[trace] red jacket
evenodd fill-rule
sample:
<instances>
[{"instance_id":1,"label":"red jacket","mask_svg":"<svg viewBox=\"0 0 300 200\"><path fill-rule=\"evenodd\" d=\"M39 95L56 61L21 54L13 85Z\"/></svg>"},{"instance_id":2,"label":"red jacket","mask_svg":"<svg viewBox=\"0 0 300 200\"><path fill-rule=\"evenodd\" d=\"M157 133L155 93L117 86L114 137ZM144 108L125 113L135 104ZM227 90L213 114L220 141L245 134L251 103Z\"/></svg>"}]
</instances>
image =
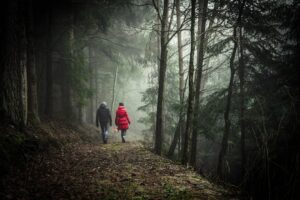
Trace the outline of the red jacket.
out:
<instances>
[{"instance_id":1,"label":"red jacket","mask_svg":"<svg viewBox=\"0 0 300 200\"><path fill-rule=\"evenodd\" d=\"M126 108L123 106L119 106L117 110L116 109L116 114L115 123L118 127L118 130L127 130L129 128L130 120L127 113Z\"/></svg>"}]
</instances>

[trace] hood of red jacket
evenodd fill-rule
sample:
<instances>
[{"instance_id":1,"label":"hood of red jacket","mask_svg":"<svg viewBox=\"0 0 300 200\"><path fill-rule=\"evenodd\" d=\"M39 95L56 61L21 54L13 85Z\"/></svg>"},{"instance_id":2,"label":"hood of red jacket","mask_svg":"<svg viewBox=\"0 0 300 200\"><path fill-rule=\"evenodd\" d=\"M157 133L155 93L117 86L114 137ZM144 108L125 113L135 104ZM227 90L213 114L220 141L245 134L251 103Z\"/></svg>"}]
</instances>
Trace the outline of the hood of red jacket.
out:
<instances>
[{"instance_id":1,"label":"hood of red jacket","mask_svg":"<svg viewBox=\"0 0 300 200\"><path fill-rule=\"evenodd\" d=\"M125 107L123 106L119 106L117 110L116 111L116 112L118 116L119 117L123 117L127 112Z\"/></svg>"},{"instance_id":2,"label":"hood of red jacket","mask_svg":"<svg viewBox=\"0 0 300 200\"><path fill-rule=\"evenodd\" d=\"M117 111L120 110L125 110L127 109L123 106L119 106L117 110Z\"/></svg>"}]
</instances>

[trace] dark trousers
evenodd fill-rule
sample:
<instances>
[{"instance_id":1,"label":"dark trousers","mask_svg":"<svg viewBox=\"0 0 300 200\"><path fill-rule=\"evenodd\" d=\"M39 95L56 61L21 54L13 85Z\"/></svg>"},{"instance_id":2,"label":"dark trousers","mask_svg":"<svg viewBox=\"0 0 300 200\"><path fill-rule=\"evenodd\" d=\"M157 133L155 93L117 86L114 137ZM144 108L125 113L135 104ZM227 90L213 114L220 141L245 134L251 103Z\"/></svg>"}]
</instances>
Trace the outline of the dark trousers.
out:
<instances>
[{"instance_id":1,"label":"dark trousers","mask_svg":"<svg viewBox=\"0 0 300 200\"><path fill-rule=\"evenodd\" d=\"M124 130L121 130L121 134L122 142L125 143L125 138L124 137L126 134L126 129L122 129Z\"/></svg>"},{"instance_id":2,"label":"dark trousers","mask_svg":"<svg viewBox=\"0 0 300 200\"><path fill-rule=\"evenodd\" d=\"M108 135L105 134L108 134L108 124L106 123L100 123L101 131L103 142L103 143L107 143Z\"/></svg>"}]
</instances>

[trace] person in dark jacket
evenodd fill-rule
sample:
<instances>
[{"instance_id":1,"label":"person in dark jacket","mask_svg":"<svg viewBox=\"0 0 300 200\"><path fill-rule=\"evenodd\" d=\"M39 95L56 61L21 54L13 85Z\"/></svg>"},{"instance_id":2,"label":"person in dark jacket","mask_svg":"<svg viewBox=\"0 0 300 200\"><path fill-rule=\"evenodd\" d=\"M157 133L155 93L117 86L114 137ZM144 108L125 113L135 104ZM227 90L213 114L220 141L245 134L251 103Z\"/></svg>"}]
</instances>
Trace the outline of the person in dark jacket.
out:
<instances>
[{"instance_id":1,"label":"person in dark jacket","mask_svg":"<svg viewBox=\"0 0 300 200\"><path fill-rule=\"evenodd\" d=\"M125 139L124 137L126 134L126 132L129 127L129 125L131 122L127 113L127 112L126 108L125 108L123 103L119 103L119 106L117 110L116 109L116 114L115 123L118 127L118 130L121 130L121 134L122 142L125 143Z\"/></svg>"},{"instance_id":2,"label":"person in dark jacket","mask_svg":"<svg viewBox=\"0 0 300 200\"><path fill-rule=\"evenodd\" d=\"M96 118L96 126L99 127L99 123L100 124L102 136L103 142L104 143L106 144L107 143L108 135L108 122L112 127L112 120L110 111L107 107L107 103L106 102L102 102L99 107L97 111Z\"/></svg>"}]
</instances>

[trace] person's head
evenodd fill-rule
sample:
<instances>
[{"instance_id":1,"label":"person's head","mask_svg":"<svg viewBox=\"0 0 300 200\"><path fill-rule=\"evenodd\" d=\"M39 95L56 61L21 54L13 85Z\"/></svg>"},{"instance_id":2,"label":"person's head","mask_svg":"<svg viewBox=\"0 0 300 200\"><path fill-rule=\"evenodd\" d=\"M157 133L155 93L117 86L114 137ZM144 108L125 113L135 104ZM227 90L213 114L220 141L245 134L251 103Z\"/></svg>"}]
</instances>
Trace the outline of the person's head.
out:
<instances>
[{"instance_id":1,"label":"person's head","mask_svg":"<svg viewBox=\"0 0 300 200\"><path fill-rule=\"evenodd\" d=\"M101 106L106 107L107 105L107 104L104 100L100 105L101 108Z\"/></svg>"},{"instance_id":2,"label":"person's head","mask_svg":"<svg viewBox=\"0 0 300 200\"><path fill-rule=\"evenodd\" d=\"M121 102L120 101L119 106L124 106L124 104L125 103Z\"/></svg>"}]
</instances>

